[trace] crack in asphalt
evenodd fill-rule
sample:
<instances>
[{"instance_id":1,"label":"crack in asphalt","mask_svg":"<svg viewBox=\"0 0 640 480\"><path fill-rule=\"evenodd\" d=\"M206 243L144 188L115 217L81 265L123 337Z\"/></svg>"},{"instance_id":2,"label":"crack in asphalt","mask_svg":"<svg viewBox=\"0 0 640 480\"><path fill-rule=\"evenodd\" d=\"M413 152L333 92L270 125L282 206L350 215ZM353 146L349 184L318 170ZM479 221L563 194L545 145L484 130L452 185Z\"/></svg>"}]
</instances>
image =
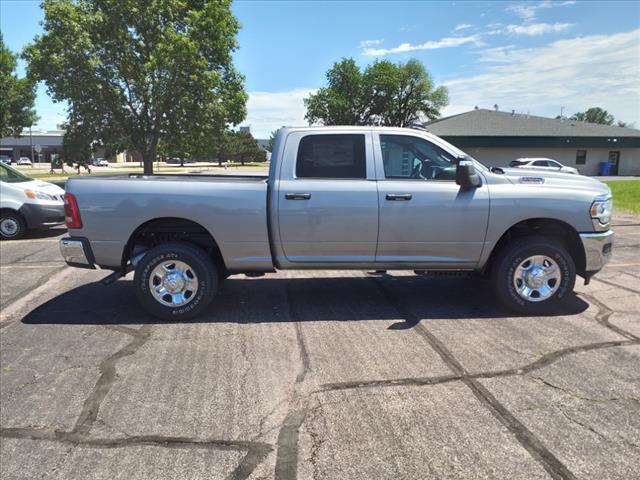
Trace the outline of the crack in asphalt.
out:
<instances>
[{"instance_id":1,"label":"crack in asphalt","mask_svg":"<svg viewBox=\"0 0 640 480\"><path fill-rule=\"evenodd\" d=\"M593 280L613 286L617 288L621 288L622 289L633 293L640 294L640 290L633 289L629 287L623 286L611 281L600 278L593 278Z\"/></svg>"},{"instance_id":2,"label":"crack in asphalt","mask_svg":"<svg viewBox=\"0 0 640 480\"><path fill-rule=\"evenodd\" d=\"M218 439L200 439L188 437L155 435L131 435L124 438L92 438L80 433L45 429L12 427L2 427L0 433L2 438L23 439L38 441L55 441L99 448L120 448L134 446L155 446L171 448L206 448L215 447L222 450L244 451L253 448L266 454L272 450L273 446L267 443L236 440L235 441Z\"/></svg>"},{"instance_id":3,"label":"crack in asphalt","mask_svg":"<svg viewBox=\"0 0 640 480\"><path fill-rule=\"evenodd\" d=\"M491 413L495 418L513 434L520 444L545 470L553 479L575 480L575 476L536 436L503 405L496 398L490 391L475 378L471 377L464 367L438 338L434 335L421 323L419 318L403 306L389 289L379 279L373 279L379 290L387 301L416 332L424 338L453 372L459 376L461 381L471 390L474 395Z\"/></svg>"},{"instance_id":4,"label":"crack in asphalt","mask_svg":"<svg viewBox=\"0 0 640 480\"><path fill-rule=\"evenodd\" d=\"M297 476L298 446L299 430L308 413L308 406L304 396L301 391L301 387L305 379L310 366L309 355L306 347L297 309L293 300L289 283L285 287L285 301L287 308L287 316L295 322L296 336L301 365L296 378L288 412L281 426L277 441L277 451L274 480L295 480Z\"/></svg>"},{"instance_id":5,"label":"crack in asphalt","mask_svg":"<svg viewBox=\"0 0 640 480\"><path fill-rule=\"evenodd\" d=\"M151 325L145 325L133 333L129 333L134 337L129 343L119 350L102 361L99 366L100 376L91 393L85 401L81 412L71 433L83 435L88 435L97 418L98 413L102 403L114 383L116 375L116 364L121 358L135 354L138 350L149 339L151 332Z\"/></svg>"},{"instance_id":6,"label":"crack in asphalt","mask_svg":"<svg viewBox=\"0 0 640 480\"><path fill-rule=\"evenodd\" d=\"M236 441L216 439L201 439L188 437L153 435L129 435L123 432L124 438L93 438L88 435L95 424L101 405L113 385L116 375L116 364L121 358L135 354L149 339L151 334L151 325L146 325L138 329L116 325L104 325L105 329L129 335L134 338L127 345L101 361L99 368L100 376L91 393L85 400L82 410L72 430L68 432L33 428L0 428L0 438L8 438L53 441L99 448L120 448L150 445L169 448L212 448L220 450L247 451L245 455L236 467L226 479L231 480L246 480L273 449L273 446L267 443L254 441Z\"/></svg>"},{"instance_id":7,"label":"crack in asphalt","mask_svg":"<svg viewBox=\"0 0 640 480\"><path fill-rule=\"evenodd\" d=\"M640 337L611 323L610 318L615 312L609 307L594 296L594 295L583 293L579 294L598 307L599 311L596 315L596 321L605 327L624 337L634 341L640 341Z\"/></svg>"}]
</instances>

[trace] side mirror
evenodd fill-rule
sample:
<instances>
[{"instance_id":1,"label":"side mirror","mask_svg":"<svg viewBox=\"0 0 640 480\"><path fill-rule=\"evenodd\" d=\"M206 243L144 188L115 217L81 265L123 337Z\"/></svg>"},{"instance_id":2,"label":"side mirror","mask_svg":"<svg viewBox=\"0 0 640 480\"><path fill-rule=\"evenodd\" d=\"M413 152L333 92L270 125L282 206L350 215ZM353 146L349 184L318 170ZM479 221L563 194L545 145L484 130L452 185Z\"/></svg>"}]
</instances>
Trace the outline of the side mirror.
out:
<instances>
[{"instance_id":1,"label":"side mirror","mask_svg":"<svg viewBox=\"0 0 640 480\"><path fill-rule=\"evenodd\" d=\"M473 161L465 157L461 157L457 159L456 176L456 184L460 186L464 189L478 188L482 183L480 175L476 171Z\"/></svg>"}]
</instances>

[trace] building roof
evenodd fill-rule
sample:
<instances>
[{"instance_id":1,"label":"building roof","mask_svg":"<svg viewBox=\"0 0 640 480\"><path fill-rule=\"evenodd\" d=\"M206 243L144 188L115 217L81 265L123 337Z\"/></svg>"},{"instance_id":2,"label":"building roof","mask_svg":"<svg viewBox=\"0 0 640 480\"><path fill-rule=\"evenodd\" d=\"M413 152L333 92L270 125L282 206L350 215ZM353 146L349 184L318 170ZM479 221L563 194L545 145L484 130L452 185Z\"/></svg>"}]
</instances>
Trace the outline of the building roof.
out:
<instances>
[{"instance_id":1,"label":"building roof","mask_svg":"<svg viewBox=\"0 0 640 480\"><path fill-rule=\"evenodd\" d=\"M0 146L5 147L15 147L35 145L57 147L62 146L63 137L65 132L62 130L54 130L48 131L32 130L30 137L29 129L23 131L21 137L4 137L0 139Z\"/></svg>"},{"instance_id":2,"label":"building roof","mask_svg":"<svg viewBox=\"0 0 640 480\"><path fill-rule=\"evenodd\" d=\"M431 121L425 124L425 129L433 134L444 137L460 136L471 137L477 136L488 137L616 137L640 138L640 130L626 127L611 126L575 121L567 119L554 119L536 116L483 109L479 109Z\"/></svg>"}]
</instances>

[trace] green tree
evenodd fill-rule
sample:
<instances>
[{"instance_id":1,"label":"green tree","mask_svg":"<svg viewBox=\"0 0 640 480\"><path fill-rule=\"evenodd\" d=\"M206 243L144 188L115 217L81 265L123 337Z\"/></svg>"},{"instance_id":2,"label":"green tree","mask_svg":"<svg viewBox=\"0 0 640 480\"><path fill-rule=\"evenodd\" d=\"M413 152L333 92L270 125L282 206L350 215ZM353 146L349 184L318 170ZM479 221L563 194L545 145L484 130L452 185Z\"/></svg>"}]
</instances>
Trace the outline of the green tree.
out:
<instances>
[{"instance_id":1,"label":"green tree","mask_svg":"<svg viewBox=\"0 0 640 480\"><path fill-rule=\"evenodd\" d=\"M608 125L612 125L614 122L614 116L610 114L605 110L599 107L592 107L584 112L578 112L569 118L576 121Z\"/></svg>"},{"instance_id":2,"label":"green tree","mask_svg":"<svg viewBox=\"0 0 640 480\"><path fill-rule=\"evenodd\" d=\"M165 145L180 143L179 150L197 150L201 143L232 124L238 124L245 117L247 96L244 90L244 78L233 67L232 53L237 47L238 22L231 12L229 0L44 0L44 34L36 38L34 43L26 48L24 55L29 64L29 73L35 78L45 82L54 100L70 103L70 125L83 124L96 135L93 139L117 152L126 149L136 150L141 154L146 175L152 173L160 141Z\"/></svg>"},{"instance_id":3,"label":"green tree","mask_svg":"<svg viewBox=\"0 0 640 480\"><path fill-rule=\"evenodd\" d=\"M266 148L268 152L273 152L273 150L275 143L276 136L278 131L277 130L273 130L270 134Z\"/></svg>"},{"instance_id":4,"label":"green tree","mask_svg":"<svg viewBox=\"0 0 640 480\"><path fill-rule=\"evenodd\" d=\"M0 35L0 137L11 136L20 136L24 128L32 125L38 120L34 109L35 93L35 84L28 78L19 78L16 72L17 58L4 44L2 33Z\"/></svg>"},{"instance_id":5,"label":"green tree","mask_svg":"<svg viewBox=\"0 0 640 480\"><path fill-rule=\"evenodd\" d=\"M361 71L353 59L344 59L334 64L327 74L327 86L319 90L304 100L307 111L305 117L310 124L317 123L328 125L367 125L406 126L421 120L439 118L442 108L448 104L448 94L445 86L435 87L432 79L422 63L413 59L405 63L395 64L387 60L377 61Z\"/></svg>"},{"instance_id":6,"label":"green tree","mask_svg":"<svg viewBox=\"0 0 640 480\"><path fill-rule=\"evenodd\" d=\"M228 153L239 159L242 165L244 165L246 161L255 162L262 162L266 161L266 151L260 148L256 140L251 133L241 131L230 134L232 138L230 143L231 147Z\"/></svg>"}]
</instances>

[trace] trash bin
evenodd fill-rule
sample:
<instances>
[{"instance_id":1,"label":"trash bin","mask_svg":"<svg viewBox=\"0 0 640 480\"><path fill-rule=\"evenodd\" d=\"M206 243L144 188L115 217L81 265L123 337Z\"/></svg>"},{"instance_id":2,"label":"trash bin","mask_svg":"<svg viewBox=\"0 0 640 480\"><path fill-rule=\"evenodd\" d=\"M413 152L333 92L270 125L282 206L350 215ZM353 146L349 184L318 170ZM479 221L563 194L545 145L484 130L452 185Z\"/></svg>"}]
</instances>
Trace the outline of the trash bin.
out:
<instances>
[{"instance_id":1,"label":"trash bin","mask_svg":"<svg viewBox=\"0 0 640 480\"><path fill-rule=\"evenodd\" d=\"M611 169L613 165L611 163L607 162L600 162L599 167L599 175L602 176L610 176Z\"/></svg>"}]
</instances>

